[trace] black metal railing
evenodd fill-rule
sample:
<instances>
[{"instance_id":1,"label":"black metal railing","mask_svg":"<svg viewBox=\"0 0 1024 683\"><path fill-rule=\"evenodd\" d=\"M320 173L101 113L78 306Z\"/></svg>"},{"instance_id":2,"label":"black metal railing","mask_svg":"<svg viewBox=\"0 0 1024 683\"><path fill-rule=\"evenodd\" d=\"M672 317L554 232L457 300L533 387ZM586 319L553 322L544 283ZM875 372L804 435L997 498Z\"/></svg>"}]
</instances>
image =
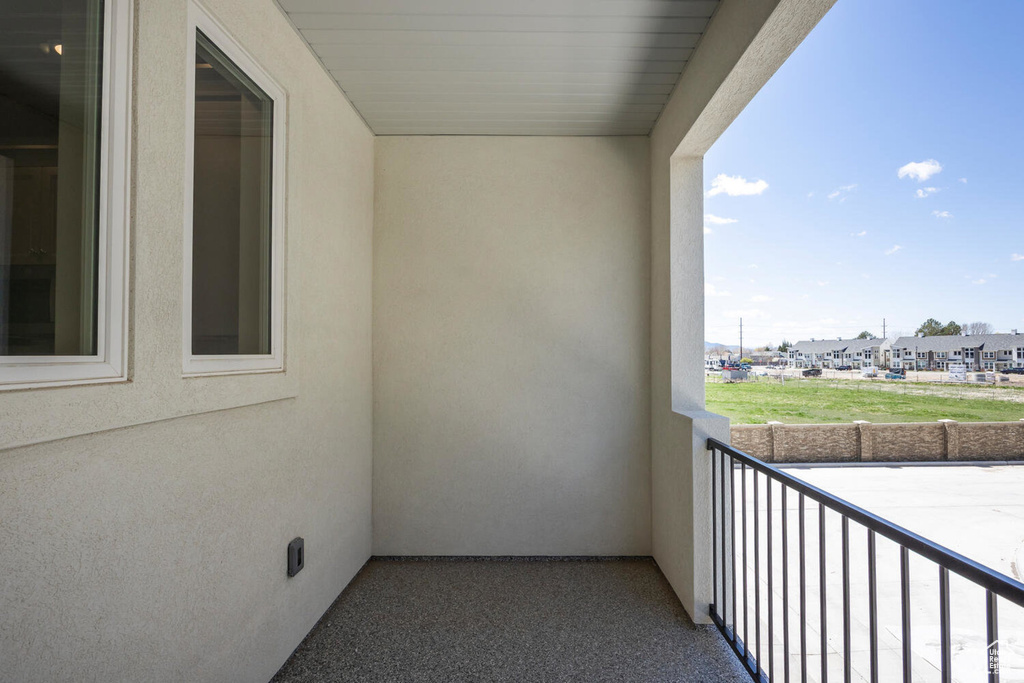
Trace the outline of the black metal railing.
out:
<instances>
[{"instance_id":1,"label":"black metal railing","mask_svg":"<svg viewBox=\"0 0 1024 683\"><path fill-rule=\"evenodd\" d=\"M915 593L934 590L938 605L938 662L933 662L942 683L953 683L953 656L950 576L960 577L973 586L953 596L960 601L971 595L984 606L984 647L976 664L985 667L984 681L999 683L999 601L1024 609L1023 584L843 500L712 438L706 443L712 458L713 601L709 607L712 619L755 681L844 681L854 680L854 659L866 648L853 649L854 607L866 615L867 646L857 673L872 682L911 681L914 664L932 666L914 650L912 586L912 562L931 564L932 578L918 573ZM879 635L879 540L898 552L899 614L888 634L893 643L880 658ZM851 581L851 521L865 531L866 595L855 597ZM817 543L817 577L808 574L808 540ZM790 495L796 496L796 548L791 548ZM791 606L791 565L795 560L798 582L797 606ZM808 508L816 508L817 538L807 532ZM838 538L840 544L838 568L826 548ZM842 607L827 601L829 588L841 590ZM809 650L808 628L818 629L817 652ZM831 656L829 628L841 629ZM791 611L799 621L796 635L790 627ZM922 648L935 647L931 637L920 638ZM837 574L839 586L829 586L829 574ZM780 605L782 626L781 639L777 635ZM768 616L761 622L763 602ZM762 599L762 580L768 597ZM778 494L778 511L772 503ZM828 525L839 532L827 533Z\"/></svg>"}]
</instances>

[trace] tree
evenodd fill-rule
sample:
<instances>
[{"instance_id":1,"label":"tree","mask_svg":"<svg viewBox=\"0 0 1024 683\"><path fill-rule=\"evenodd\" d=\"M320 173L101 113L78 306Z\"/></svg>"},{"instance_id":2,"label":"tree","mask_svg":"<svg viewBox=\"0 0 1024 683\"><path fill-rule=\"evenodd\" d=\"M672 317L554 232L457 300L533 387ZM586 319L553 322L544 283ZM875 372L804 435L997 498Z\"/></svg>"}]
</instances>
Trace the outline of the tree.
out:
<instances>
[{"instance_id":1,"label":"tree","mask_svg":"<svg viewBox=\"0 0 1024 683\"><path fill-rule=\"evenodd\" d=\"M741 363L748 364L752 364L753 360L749 357L745 357L741 359Z\"/></svg>"},{"instance_id":2,"label":"tree","mask_svg":"<svg viewBox=\"0 0 1024 683\"><path fill-rule=\"evenodd\" d=\"M937 320L933 318L929 318L916 330L915 334L922 334L926 336L957 335L961 334L962 330L961 326L954 321L950 321L947 325L943 325Z\"/></svg>"},{"instance_id":3,"label":"tree","mask_svg":"<svg viewBox=\"0 0 1024 683\"><path fill-rule=\"evenodd\" d=\"M972 335L985 335L994 333L994 329L991 324L983 322L972 322L964 325L963 330L965 334Z\"/></svg>"},{"instance_id":4,"label":"tree","mask_svg":"<svg viewBox=\"0 0 1024 683\"><path fill-rule=\"evenodd\" d=\"M860 333L856 338L861 340L870 339L875 339L875 335L865 330Z\"/></svg>"},{"instance_id":5,"label":"tree","mask_svg":"<svg viewBox=\"0 0 1024 683\"><path fill-rule=\"evenodd\" d=\"M791 343L784 339L779 346L778 351L783 353L788 352L791 345Z\"/></svg>"}]
</instances>

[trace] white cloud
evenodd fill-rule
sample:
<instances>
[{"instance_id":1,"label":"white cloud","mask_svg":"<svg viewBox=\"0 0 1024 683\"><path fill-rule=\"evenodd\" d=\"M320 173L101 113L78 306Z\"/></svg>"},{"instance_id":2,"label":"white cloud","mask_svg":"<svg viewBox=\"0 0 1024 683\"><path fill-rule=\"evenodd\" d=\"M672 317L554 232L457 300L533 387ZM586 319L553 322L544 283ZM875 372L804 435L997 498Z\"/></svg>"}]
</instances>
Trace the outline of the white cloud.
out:
<instances>
[{"instance_id":1,"label":"white cloud","mask_svg":"<svg viewBox=\"0 0 1024 683\"><path fill-rule=\"evenodd\" d=\"M867 235L867 231L866 230L862 230L862 231L855 233L851 233L849 234L853 237L859 237L857 238L863 237Z\"/></svg>"},{"instance_id":2,"label":"white cloud","mask_svg":"<svg viewBox=\"0 0 1024 683\"><path fill-rule=\"evenodd\" d=\"M705 235L710 234L712 234L712 229L707 227L708 226L704 226L703 231Z\"/></svg>"},{"instance_id":3,"label":"white cloud","mask_svg":"<svg viewBox=\"0 0 1024 683\"><path fill-rule=\"evenodd\" d=\"M934 187L924 187L916 190L915 195L918 198L926 198L932 194L939 192L939 189Z\"/></svg>"},{"instance_id":4,"label":"white cloud","mask_svg":"<svg viewBox=\"0 0 1024 683\"><path fill-rule=\"evenodd\" d=\"M708 191L707 196L709 197L724 193L730 197L743 196L760 195L768 188L768 184L765 180L748 181L744 178L739 176L729 176L724 174L720 174L712 180L712 189Z\"/></svg>"},{"instance_id":5,"label":"white cloud","mask_svg":"<svg viewBox=\"0 0 1024 683\"><path fill-rule=\"evenodd\" d=\"M848 185L842 186L827 195L828 199L831 200L841 197L840 202L845 201L845 200L850 192L858 187L856 183Z\"/></svg>"},{"instance_id":6,"label":"white cloud","mask_svg":"<svg viewBox=\"0 0 1024 683\"><path fill-rule=\"evenodd\" d=\"M773 297L768 296L764 295L756 295L751 298L751 302L759 303L772 301Z\"/></svg>"},{"instance_id":7,"label":"white cloud","mask_svg":"<svg viewBox=\"0 0 1024 683\"><path fill-rule=\"evenodd\" d=\"M892 247L884 252L887 257L893 255L902 249L902 246L897 244Z\"/></svg>"},{"instance_id":8,"label":"white cloud","mask_svg":"<svg viewBox=\"0 0 1024 683\"><path fill-rule=\"evenodd\" d=\"M948 219L954 216L948 211L944 210L941 211L937 210L932 211L932 215L938 218L943 219Z\"/></svg>"},{"instance_id":9,"label":"white cloud","mask_svg":"<svg viewBox=\"0 0 1024 683\"><path fill-rule=\"evenodd\" d=\"M1024 254L1013 253L1010 257L1012 261L1024 261Z\"/></svg>"},{"instance_id":10,"label":"white cloud","mask_svg":"<svg viewBox=\"0 0 1024 683\"><path fill-rule=\"evenodd\" d=\"M959 182L966 184L968 183L967 178L963 177L961 178L959 178Z\"/></svg>"},{"instance_id":11,"label":"white cloud","mask_svg":"<svg viewBox=\"0 0 1024 683\"><path fill-rule=\"evenodd\" d=\"M813 197L815 193L812 191L807 194L807 198L811 198Z\"/></svg>"},{"instance_id":12,"label":"white cloud","mask_svg":"<svg viewBox=\"0 0 1024 683\"><path fill-rule=\"evenodd\" d=\"M711 224L718 225L723 225L730 224L738 222L738 219L728 218L724 218L711 214L705 214L704 218L706 222Z\"/></svg>"},{"instance_id":13,"label":"white cloud","mask_svg":"<svg viewBox=\"0 0 1024 683\"><path fill-rule=\"evenodd\" d=\"M824 281L820 280L815 283L820 287L824 287L828 285L829 283L828 281Z\"/></svg>"},{"instance_id":14,"label":"white cloud","mask_svg":"<svg viewBox=\"0 0 1024 683\"><path fill-rule=\"evenodd\" d=\"M898 173L899 178L909 177L919 182L923 182L942 171L942 167L940 163L932 158L921 162L911 162L899 168Z\"/></svg>"},{"instance_id":15,"label":"white cloud","mask_svg":"<svg viewBox=\"0 0 1024 683\"><path fill-rule=\"evenodd\" d=\"M973 279L972 284L977 285L982 285L986 283L988 281L984 278L979 278L981 279L974 280Z\"/></svg>"},{"instance_id":16,"label":"white cloud","mask_svg":"<svg viewBox=\"0 0 1024 683\"><path fill-rule=\"evenodd\" d=\"M731 296L731 293L727 291L720 291L713 285L709 284L705 284L704 291L705 289L705 296L712 297L726 297Z\"/></svg>"}]
</instances>

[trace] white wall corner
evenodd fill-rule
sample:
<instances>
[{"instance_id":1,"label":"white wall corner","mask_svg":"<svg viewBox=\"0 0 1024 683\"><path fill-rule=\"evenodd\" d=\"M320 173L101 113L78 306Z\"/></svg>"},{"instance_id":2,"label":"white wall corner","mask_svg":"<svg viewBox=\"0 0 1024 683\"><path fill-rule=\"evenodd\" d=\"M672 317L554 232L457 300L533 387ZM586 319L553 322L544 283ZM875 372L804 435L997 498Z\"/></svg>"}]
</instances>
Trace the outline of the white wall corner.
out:
<instances>
[{"instance_id":1,"label":"white wall corner","mask_svg":"<svg viewBox=\"0 0 1024 683\"><path fill-rule=\"evenodd\" d=\"M729 419L703 410L673 413L666 430L668 438L663 442L664 448L655 454L653 465L653 556L687 612L695 623L711 623L708 610L712 595L712 549L711 456L705 446L709 437L729 443Z\"/></svg>"}]
</instances>

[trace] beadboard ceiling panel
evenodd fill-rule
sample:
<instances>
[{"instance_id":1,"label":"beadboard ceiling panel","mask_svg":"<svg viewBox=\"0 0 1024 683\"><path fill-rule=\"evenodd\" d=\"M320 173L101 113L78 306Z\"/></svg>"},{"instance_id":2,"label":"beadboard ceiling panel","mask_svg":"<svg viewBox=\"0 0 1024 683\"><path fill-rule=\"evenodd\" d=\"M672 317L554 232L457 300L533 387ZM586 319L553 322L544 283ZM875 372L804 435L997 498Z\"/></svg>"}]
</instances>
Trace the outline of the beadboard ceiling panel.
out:
<instances>
[{"instance_id":1,"label":"beadboard ceiling panel","mask_svg":"<svg viewBox=\"0 0 1024 683\"><path fill-rule=\"evenodd\" d=\"M287 16L377 135L648 135L717 6L716 0L393 0L277 0Z\"/></svg>"}]
</instances>

